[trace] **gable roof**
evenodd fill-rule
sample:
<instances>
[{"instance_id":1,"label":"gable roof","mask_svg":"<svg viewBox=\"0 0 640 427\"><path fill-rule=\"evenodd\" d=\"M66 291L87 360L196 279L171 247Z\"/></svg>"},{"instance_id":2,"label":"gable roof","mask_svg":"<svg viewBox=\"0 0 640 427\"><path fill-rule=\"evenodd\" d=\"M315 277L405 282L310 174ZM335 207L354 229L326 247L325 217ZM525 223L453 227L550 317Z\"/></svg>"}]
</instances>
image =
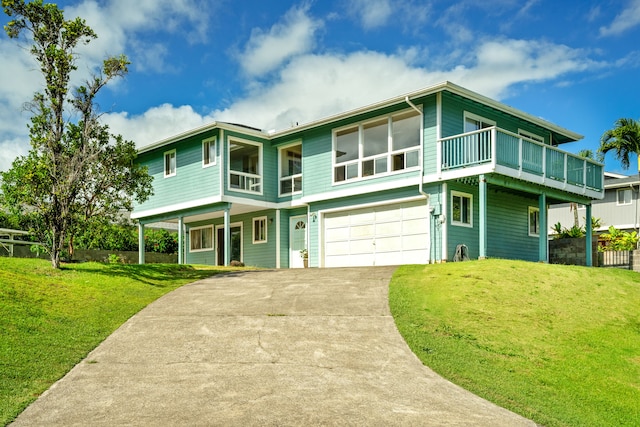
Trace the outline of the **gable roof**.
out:
<instances>
[{"instance_id":1,"label":"gable roof","mask_svg":"<svg viewBox=\"0 0 640 427\"><path fill-rule=\"evenodd\" d=\"M273 132L266 132L250 126L223 122L214 122L182 133L162 140L140 148L139 153L150 151L154 149L209 130L217 128L244 132L268 139L282 138L296 133L342 120L350 117L403 103L440 92L447 91L488 106L497 110L533 123L543 128L548 129L561 138L556 141L562 143L580 140L584 136L527 113L445 80L444 82L378 102L361 107L282 130Z\"/></svg>"}]
</instances>

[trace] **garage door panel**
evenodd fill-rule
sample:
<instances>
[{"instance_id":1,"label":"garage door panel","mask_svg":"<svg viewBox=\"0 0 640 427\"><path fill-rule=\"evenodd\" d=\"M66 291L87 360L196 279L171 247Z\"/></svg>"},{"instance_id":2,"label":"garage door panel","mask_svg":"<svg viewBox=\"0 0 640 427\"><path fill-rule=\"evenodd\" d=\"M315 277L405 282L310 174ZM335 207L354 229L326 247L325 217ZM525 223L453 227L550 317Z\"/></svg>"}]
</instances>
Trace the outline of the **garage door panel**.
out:
<instances>
[{"instance_id":1,"label":"garage door panel","mask_svg":"<svg viewBox=\"0 0 640 427\"><path fill-rule=\"evenodd\" d=\"M394 204L327 214L324 218L324 265L328 267L387 265L397 265L411 263L424 263L428 261L429 227L429 213L424 201L399 204Z\"/></svg>"}]
</instances>

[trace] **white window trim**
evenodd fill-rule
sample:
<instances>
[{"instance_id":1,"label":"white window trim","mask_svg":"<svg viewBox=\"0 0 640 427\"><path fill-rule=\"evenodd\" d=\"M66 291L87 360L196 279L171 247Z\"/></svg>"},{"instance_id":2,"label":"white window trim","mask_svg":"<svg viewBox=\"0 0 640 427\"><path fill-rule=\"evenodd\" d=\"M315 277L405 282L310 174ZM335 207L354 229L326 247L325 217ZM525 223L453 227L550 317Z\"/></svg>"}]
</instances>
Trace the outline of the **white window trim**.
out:
<instances>
[{"instance_id":1,"label":"white window trim","mask_svg":"<svg viewBox=\"0 0 640 427\"><path fill-rule=\"evenodd\" d=\"M528 222L528 235L531 237L538 237L540 236L539 232L537 233L532 233L532 231L531 216L532 212L538 212L538 230L540 227L540 212L539 208L531 206L529 206L528 209L527 224Z\"/></svg>"},{"instance_id":2,"label":"white window trim","mask_svg":"<svg viewBox=\"0 0 640 427\"><path fill-rule=\"evenodd\" d=\"M349 124L332 130L332 149L331 153L332 157L332 185L341 185L373 179L381 177L414 171L419 169L420 165L394 171L392 169L393 156L414 151L420 151L421 136L419 137L417 146L399 150L393 150L392 131L393 117L405 114L409 112L415 112L413 108L408 108L385 115L378 116L364 121ZM363 135L364 125L387 119L388 141L387 152L366 157L363 154ZM336 162L335 154L336 150L336 137L337 133L344 130L358 128L358 158L340 164ZM362 175L362 170L363 162L385 156L387 157L387 173L374 174L364 177ZM353 163L358 163L358 177L354 178L346 178L341 181L335 181L335 170L337 166L342 165L346 166ZM419 135L422 135L424 131L424 122L420 119L420 124ZM417 105L418 109L422 110L422 105Z\"/></svg>"},{"instance_id":3,"label":"white window trim","mask_svg":"<svg viewBox=\"0 0 640 427\"><path fill-rule=\"evenodd\" d=\"M288 196L292 195L301 194L303 190L297 191L293 191L289 193L281 193L281 187L280 183L283 178L288 178L282 176L282 151L299 145L301 148L301 171L303 170L302 155L302 141L300 140L293 143L278 147L278 193L279 197L284 196ZM300 175L304 176L302 172ZM292 176L297 176L296 174ZM303 181L304 184L304 178Z\"/></svg>"},{"instance_id":4,"label":"white window trim","mask_svg":"<svg viewBox=\"0 0 640 427\"><path fill-rule=\"evenodd\" d=\"M252 243L255 244L263 244L268 242L268 235L267 216L263 216L261 217L257 217L252 219ZM264 240L256 240L255 238L256 224L260 222L260 221L264 221Z\"/></svg>"},{"instance_id":5,"label":"white window trim","mask_svg":"<svg viewBox=\"0 0 640 427\"><path fill-rule=\"evenodd\" d=\"M217 137L213 136L215 137L208 138L202 141L202 167L205 168L217 165ZM212 159L210 158L210 163L205 163L205 148L207 144L213 144L214 150L213 148L214 154Z\"/></svg>"},{"instance_id":6,"label":"white window trim","mask_svg":"<svg viewBox=\"0 0 640 427\"><path fill-rule=\"evenodd\" d=\"M192 253L211 251L214 249L214 241L215 237L214 233L214 229L213 225L209 225L205 226L195 227L189 229L189 252ZM203 229L208 229L206 228L211 229L212 236L211 239L211 245L213 245L209 248L192 249L192 231L202 230Z\"/></svg>"},{"instance_id":7,"label":"white window trim","mask_svg":"<svg viewBox=\"0 0 640 427\"><path fill-rule=\"evenodd\" d=\"M253 141L229 136L226 149L227 155L227 190L229 191L257 195L263 195L265 183L263 172L263 162L264 158L263 153L263 144ZM260 191L255 191L233 188L231 186L231 177L232 171L230 163L231 163L231 150L232 140L243 144L252 145L258 147L258 172L256 175L260 177ZM236 171L234 171L240 173L242 172Z\"/></svg>"},{"instance_id":8,"label":"white window trim","mask_svg":"<svg viewBox=\"0 0 640 427\"><path fill-rule=\"evenodd\" d=\"M632 204L633 202L633 191L629 188L621 188L616 190L616 206L628 206ZM619 194L621 191L630 191L631 193L631 199L629 203L624 203L624 199L622 204L621 202L620 204L620 199Z\"/></svg>"},{"instance_id":9,"label":"white window trim","mask_svg":"<svg viewBox=\"0 0 640 427\"><path fill-rule=\"evenodd\" d=\"M450 201L451 221L451 225L470 228L473 228L473 207L474 209L473 200L473 196L472 194L455 191L452 191L451 194ZM463 222L454 220L453 215L453 199L455 196L460 197L469 198L469 224Z\"/></svg>"},{"instance_id":10,"label":"white window trim","mask_svg":"<svg viewBox=\"0 0 640 427\"><path fill-rule=\"evenodd\" d=\"M541 144L545 144L545 138L537 134L528 131L523 129L518 129L518 135L529 139Z\"/></svg>"},{"instance_id":11,"label":"white window trim","mask_svg":"<svg viewBox=\"0 0 640 427\"><path fill-rule=\"evenodd\" d=\"M175 149L164 152L163 159L163 173L165 178L176 176L177 172L177 156L176 149ZM175 165L174 169L172 173L167 174L167 169L166 165L167 161L167 156L173 154L174 156L175 161Z\"/></svg>"},{"instance_id":12,"label":"white window trim","mask_svg":"<svg viewBox=\"0 0 640 427\"><path fill-rule=\"evenodd\" d=\"M463 114L463 131L466 127L466 124L467 118L478 121L482 122L491 126L495 126L497 125L496 121L491 120L468 111L464 111Z\"/></svg>"}]
</instances>

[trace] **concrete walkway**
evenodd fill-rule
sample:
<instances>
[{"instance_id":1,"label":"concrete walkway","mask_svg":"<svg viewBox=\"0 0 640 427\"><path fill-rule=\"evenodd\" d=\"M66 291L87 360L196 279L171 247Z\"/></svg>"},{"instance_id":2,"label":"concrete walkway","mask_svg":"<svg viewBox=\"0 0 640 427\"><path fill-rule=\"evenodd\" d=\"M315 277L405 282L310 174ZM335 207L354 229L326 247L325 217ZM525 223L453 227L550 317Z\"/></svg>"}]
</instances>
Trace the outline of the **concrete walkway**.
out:
<instances>
[{"instance_id":1,"label":"concrete walkway","mask_svg":"<svg viewBox=\"0 0 640 427\"><path fill-rule=\"evenodd\" d=\"M259 426L360 425L383 426L441 425L534 426L532 422L494 405L446 381L421 364L411 352L397 331L387 303L388 283L394 268L285 270L231 273L193 283L166 295L129 320L19 416L13 425L105 426L120 425Z\"/></svg>"}]
</instances>

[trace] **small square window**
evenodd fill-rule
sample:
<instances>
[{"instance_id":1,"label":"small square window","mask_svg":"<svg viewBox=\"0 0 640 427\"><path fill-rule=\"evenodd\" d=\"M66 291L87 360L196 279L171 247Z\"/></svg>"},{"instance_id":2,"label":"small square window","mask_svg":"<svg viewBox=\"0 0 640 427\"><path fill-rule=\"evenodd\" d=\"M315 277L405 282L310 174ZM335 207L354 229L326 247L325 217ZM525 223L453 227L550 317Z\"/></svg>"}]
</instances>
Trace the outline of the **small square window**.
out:
<instances>
[{"instance_id":1,"label":"small square window","mask_svg":"<svg viewBox=\"0 0 640 427\"><path fill-rule=\"evenodd\" d=\"M617 192L617 205L630 205L632 202L632 190L628 188L626 189L618 189Z\"/></svg>"},{"instance_id":2,"label":"small square window","mask_svg":"<svg viewBox=\"0 0 640 427\"><path fill-rule=\"evenodd\" d=\"M253 218L253 244L263 243L267 243L267 217Z\"/></svg>"},{"instance_id":3,"label":"small square window","mask_svg":"<svg viewBox=\"0 0 640 427\"><path fill-rule=\"evenodd\" d=\"M176 175L176 150L172 150L164 153L164 177L168 177Z\"/></svg>"},{"instance_id":4,"label":"small square window","mask_svg":"<svg viewBox=\"0 0 640 427\"><path fill-rule=\"evenodd\" d=\"M528 212L528 234L531 236L540 236L540 223L539 208L529 207Z\"/></svg>"},{"instance_id":5,"label":"small square window","mask_svg":"<svg viewBox=\"0 0 640 427\"><path fill-rule=\"evenodd\" d=\"M216 138L212 138L203 141L202 145L202 149L203 167L211 166L216 164Z\"/></svg>"},{"instance_id":6,"label":"small square window","mask_svg":"<svg viewBox=\"0 0 640 427\"><path fill-rule=\"evenodd\" d=\"M464 193L452 192L451 207L451 221L453 225L471 227L473 226L472 219L472 209L473 211L472 195Z\"/></svg>"}]
</instances>

